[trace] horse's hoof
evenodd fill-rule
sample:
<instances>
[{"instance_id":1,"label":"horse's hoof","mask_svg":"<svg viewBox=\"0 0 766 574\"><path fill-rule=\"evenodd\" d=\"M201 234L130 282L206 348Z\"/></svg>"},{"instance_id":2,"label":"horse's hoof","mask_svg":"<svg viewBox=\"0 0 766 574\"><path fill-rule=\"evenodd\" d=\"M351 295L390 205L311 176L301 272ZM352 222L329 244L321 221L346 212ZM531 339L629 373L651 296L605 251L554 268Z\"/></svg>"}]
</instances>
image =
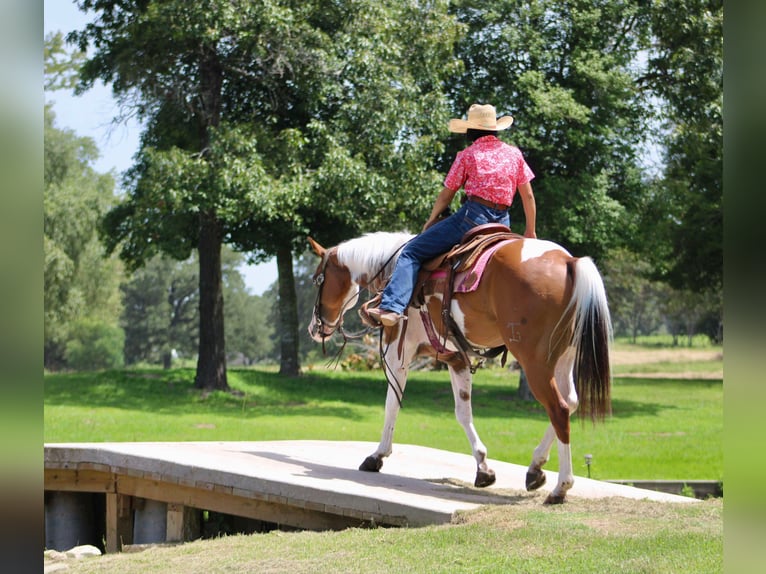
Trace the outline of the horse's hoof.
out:
<instances>
[{"instance_id":1,"label":"horse's hoof","mask_svg":"<svg viewBox=\"0 0 766 574\"><path fill-rule=\"evenodd\" d=\"M474 486L480 488L487 487L495 483L496 479L495 472L489 468L487 471L478 470L476 476Z\"/></svg>"},{"instance_id":2,"label":"horse's hoof","mask_svg":"<svg viewBox=\"0 0 766 574\"><path fill-rule=\"evenodd\" d=\"M563 504L565 501L565 495L557 495L549 494L547 498L545 499L544 504L546 505L550 505Z\"/></svg>"},{"instance_id":3,"label":"horse's hoof","mask_svg":"<svg viewBox=\"0 0 766 574\"><path fill-rule=\"evenodd\" d=\"M377 472L381 469L383 465L383 461L381 457L369 456L364 460L364 462L359 466L359 470L369 472Z\"/></svg>"},{"instance_id":4,"label":"horse's hoof","mask_svg":"<svg viewBox=\"0 0 766 574\"><path fill-rule=\"evenodd\" d=\"M534 473L527 471L526 478L526 490L531 491L536 490L543 486L546 482L546 475L541 469Z\"/></svg>"}]
</instances>

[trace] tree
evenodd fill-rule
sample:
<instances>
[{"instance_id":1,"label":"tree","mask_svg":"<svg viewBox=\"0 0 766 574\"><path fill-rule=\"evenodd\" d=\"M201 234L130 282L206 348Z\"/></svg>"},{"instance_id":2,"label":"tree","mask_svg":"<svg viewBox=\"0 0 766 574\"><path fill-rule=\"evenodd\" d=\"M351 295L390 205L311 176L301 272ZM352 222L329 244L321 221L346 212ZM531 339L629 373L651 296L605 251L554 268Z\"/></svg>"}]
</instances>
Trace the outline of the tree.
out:
<instances>
[{"instance_id":1,"label":"tree","mask_svg":"<svg viewBox=\"0 0 766 574\"><path fill-rule=\"evenodd\" d=\"M673 338L673 346L679 345L679 336L685 335L687 340L687 346L691 347L694 335L702 331L714 342L721 344L721 301L716 299L711 291L700 292L688 291L679 291L668 286L663 294L661 306L667 328Z\"/></svg>"},{"instance_id":2,"label":"tree","mask_svg":"<svg viewBox=\"0 0 766 574\"><path fill-rule=\"evenodd\" d=\"M638 334L648 334L654 332L661 324L660 306L666 291L662 285L651 279L652 269L650 263L637 254L624 249L613 251L603 267L605 285L609 299L610 309L616 334L629 334L635 344Z\"/></svg>"},{"instance_id":3,"label":"tree","mask_svg":"<svg viewBox=\"0 0 766 574\"><path fill-rule=\"evenodd\" d=\"M94 370L120 368L124 365L124 356L123 351L125 339L125 333L119 326L90 318L74 320L66 346L65 353L68 367L78 370Z\"/></svg>"},{"instance_id":4,"label":"tree","mask_svg":"<svg viewBox=\"0 0 766 574\"><path fill-rule=\"evenodd\" d=\"M661 0L652 4L651 21L651 42L646 70L638 84L661 100L665 129L665 166L662 184L654 188L645 226L661 238L645 251L655 263L659 275L677 289L701 293L709 290L715 293L722 288L723 262L723 221L722 206L723 170L723 2L719 0Z\"/></svg>"},{"instance_id":5,"label":"tree","mask_svg":"<svg viewBox=\"0 0 766 574\"><path fill-rule=\"evenodd\" d=\"M101 333L110 332L109 338L115 342L121 335L117 332L121 305L119 285L122 275L122 268L118 260L106 257L96 233L97 222L113 202L114 178L108 174L97 174L91 165L99 155L93 139L78 137L72 131L56 128L52 106L46 104L44 112L44 280L44 361L46 368L53 369L67 365L67 357L82 357L92 352L87 343L99 340L99 336L86 335L83 329ZM69 342L77 335L78 351L71 351ZM76 362L80 366L92 364L89 360ZM115 361L96 366L116 366Z\"/></svg>"},{"instance_id":6,"label":"tree","mask_svg":"<svg viewBox=\"0 0 766 574\"><path fill-rule=\"evenodd\" d=\"M646 8L640 3L622 1L498 0L466 0L453 4L456 16L469 30L456 52L465 67L453 76L449 91L454 113L463 114L471 102L493 102L501 113L509 113L515 117L514 127L505 136L520 147L537 176L533 182L538 206L538 233L562 243L572 251L602 259L612 247L629 243L641 210L643 198L636 154L647 112L635 88L633 64L647 25ZM446 170L462 140L454 143L443 157L441 169ZM512 227L521 230L516 220L523 212L516 204L512 210Z\"/></svg>"},{"instance_id":7,"label":"tree","mask_svg":"<svg viewBox=\"0 0 766 574\"><path fill-rule=\"evenodd\" d=\"M269 359L273 349L271 338L274 332L273 323L269 320L270 302L265 298L250 294L246 287L244 279L239 269L244 260L244 256L225 247L222 253L224 292L226 302L225 315L225 327L227 352L230 357L240 358L246 364Z\"/></svg>"},{"instance_id":8,"label":"tree","mask_svg":"<svg viewBox=\"0 0 766 574\"><path fill-rule=\"evenodd\" d=\"M137 269L123 286L125 306L122 321L126 336L125 345L125 355L127 364L134 364L139 362L162 363L165 368L170 368L174 351L187 357L195 355L198 338L198 265L195 259L177 261L165 256L157 255L147 262L144 267Z\"/></svg>"},{"instance_id":9,"label":"tree","mask_svg":"<svg viewBox=\"0 0 766 574\"><path fill-rule=\"evenodd\" d=\"M420 159L439 150L438 139L424 135L446 121L446 109L439 91L441 77L450 69L452 43L457 29L446 15L446 3L353 1L338 2L274 0L264 2L211 0L193 3L178 1L81 0L78 7L96 14L95 21L69 37L84 51L91 42L96 52L83 64L81 91L100 78L109 84L128 112L137 114L147 125L138 160L128 177L128 198L106 217L104 238L134 269L160 251L184 260L196 247L200 263L200 339L196 386L227 389L220 252L223 242L252 253L254 260L276 254L279 271L283 374L297 373L297 311L291 255L310 229L324 241L352 232L376 217L400 226L412 216L412 206L425 203L414 195L429 179Z\"/></svg>"},{"instance_id":10,"label":"tree","mask_svg":"<svg viewBox=\"0 0 766 574\"><path fill-rule=\"evenodd\" d=\"M74 89L78 80L79 68L85 58L85 53L81 51L67 52L65 48L65 41L62 32L48 33L44 40L44 90L49 91L64 89Z\"/></svg>"}]
</instances>

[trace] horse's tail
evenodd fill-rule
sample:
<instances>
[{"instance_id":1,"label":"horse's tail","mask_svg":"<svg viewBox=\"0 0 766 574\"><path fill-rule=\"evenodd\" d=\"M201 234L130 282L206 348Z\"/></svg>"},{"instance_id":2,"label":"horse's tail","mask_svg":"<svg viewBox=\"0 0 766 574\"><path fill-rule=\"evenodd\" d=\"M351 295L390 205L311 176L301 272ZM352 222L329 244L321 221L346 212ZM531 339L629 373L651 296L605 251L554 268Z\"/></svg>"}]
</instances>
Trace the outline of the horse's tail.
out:
<instances>
[{"instance_id":1,"label":"horse's tail","mask_svg":"<svg viewBox=\"0 0 766 574\"><path fill-rule=\"evenodd\" d=\"M575 350L574 378L582 414L594 420L603 420L605 416L611 412L611 373L609 348L612 338L612 327L604 284L601 276L593 261L588 257L571 260L569 268L573 278L573 293L568 310L574 307L574 326L572 344Z\"/></svg>"}]
</instances>

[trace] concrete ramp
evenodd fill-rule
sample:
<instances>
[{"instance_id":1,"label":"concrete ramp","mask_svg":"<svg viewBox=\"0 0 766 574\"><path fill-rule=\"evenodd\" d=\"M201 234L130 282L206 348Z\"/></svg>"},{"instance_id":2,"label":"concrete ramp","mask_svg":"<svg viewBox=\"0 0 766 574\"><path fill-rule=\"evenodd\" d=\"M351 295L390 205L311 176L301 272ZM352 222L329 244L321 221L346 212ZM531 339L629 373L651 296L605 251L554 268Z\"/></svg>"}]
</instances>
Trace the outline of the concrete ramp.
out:
<instances>
[{"instance_id":1,"label":"concrete ramp","mask_svg":"<svg viewBox=\"0 0 766 574\"><path fill-rule=\"evenodd\" d=\"M524 490L526 466L491 460L490 465L498 475L496 484L483 490L472 487L476 465L472 456L413 445L395 444L393 454L386 460L380 473L359 472L358 466L378 445L366 442L296 441L262 442L75 443L45 444L45 490L49 492L98 492L106 494L107 550L117 550L129 537L125 511L133 497L168 504L168 526L183 521L183 507L217 511L306 529L334 529L367 524L418 526L450 522L457 512L488 504L512 504L519 496L497 491L501 489ZM622 497L673 502L691 502L695 499L578 477L569 497ZM183 539L182 524L168 529L168 540ZM540 490L546 492L557 482L557 473L548 471L548 484Z\"/></svg>"}]
</instances>

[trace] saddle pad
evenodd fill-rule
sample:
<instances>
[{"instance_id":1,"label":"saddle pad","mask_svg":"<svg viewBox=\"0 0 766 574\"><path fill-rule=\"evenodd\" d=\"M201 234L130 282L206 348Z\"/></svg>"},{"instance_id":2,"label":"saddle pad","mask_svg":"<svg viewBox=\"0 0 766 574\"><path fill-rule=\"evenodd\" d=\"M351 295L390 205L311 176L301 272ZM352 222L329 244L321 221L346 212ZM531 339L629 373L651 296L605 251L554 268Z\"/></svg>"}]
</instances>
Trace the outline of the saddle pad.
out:
<instances>
[{"instance_id":1,"label":"saddle pad","mask_svg":"<svg viewBox=\"0 0 766 574\"><path fill-rule=\"evenodd\" d=\"M501 247L515 240L506 240L497 243L488 248L476 261L472 268L465 272L458 274L455 279L455 287L454 292L465 293L471 292L477 289L479 285L487 264L492 255Z\"/></svg>"}]
</instances>

